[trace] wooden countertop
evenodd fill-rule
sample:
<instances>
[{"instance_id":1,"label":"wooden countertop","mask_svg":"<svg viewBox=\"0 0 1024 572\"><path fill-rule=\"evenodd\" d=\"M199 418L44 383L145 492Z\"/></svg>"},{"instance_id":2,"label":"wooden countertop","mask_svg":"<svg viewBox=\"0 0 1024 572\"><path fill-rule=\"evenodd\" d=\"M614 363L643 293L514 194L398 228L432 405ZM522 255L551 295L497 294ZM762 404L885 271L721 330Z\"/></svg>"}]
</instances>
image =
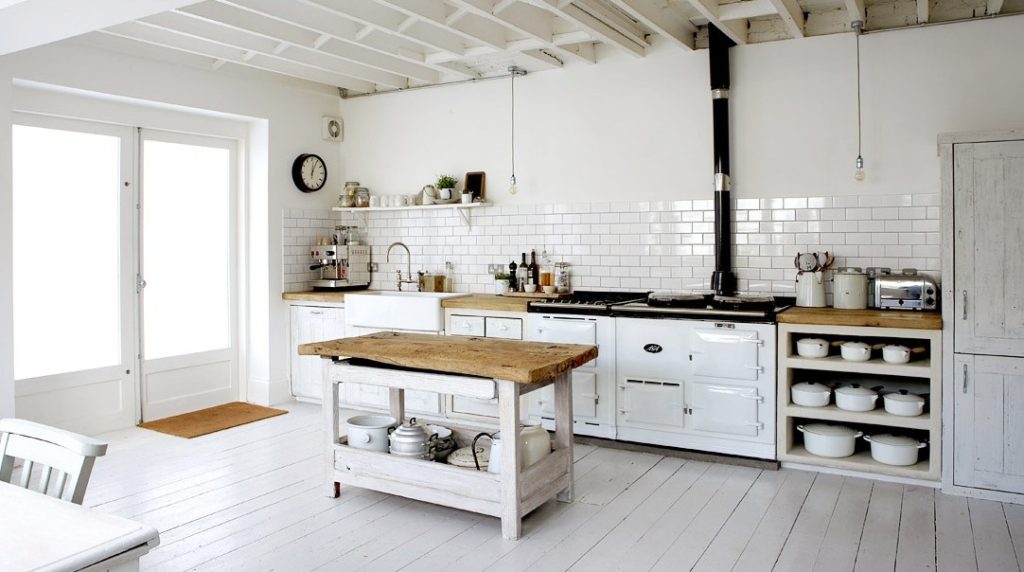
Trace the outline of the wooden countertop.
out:
<instances>
[{"instance_id":1,"label":"wooden countertop","mask_svg":"<svg viewBox=\"0 0 1024 572\"><path fill-rule=\"evenodd\" d=\"M407 368L507 380L525 384L543 382L558 374L579 366L597 357L599 349L591 345L562 344L469 337L456 337L388 332L383 332L361 336L300 345L297 352L302 355L319 355L323 357L352 357Z\"/></svg>"},{"instance_id":2,"label":"wooden countertop","mask_svg":"<svg viewBox=\"0 0 1024 572\"><path fill-rule=\"evenodd\" d=\"M777 315L778 323L842 326L895 328L932 330L942 330L941 312L929 311L889 310L866 309L862 310L849 310L845 309L792 307Z\"/></svg>"},{"instance_id":3,"label":"wooden countertop","mask_svg":"<svg viewBox=\"0 0 1024 572\"><path fill-rule=\"evenodd\" d=\"M468 309L517 312L526 312L530 299L526 298L516 298L485 294L472 294L468 296L448 299L442 301L442 307L449 309Z\"/></svg>"},{"instance_id":4,"label":"wooden countertop","mask_svg":"<svg viewBox=\"0 0 1024 572\"><path fill-rule=\"evenodd\" d=\"M322 302L329 303L343 303L346 292L342 291L302 291L298 292L283 292L282 299L289 301ZM348 292L365 292L368 290L356 290Z\"/></svg>"}]
</instances>

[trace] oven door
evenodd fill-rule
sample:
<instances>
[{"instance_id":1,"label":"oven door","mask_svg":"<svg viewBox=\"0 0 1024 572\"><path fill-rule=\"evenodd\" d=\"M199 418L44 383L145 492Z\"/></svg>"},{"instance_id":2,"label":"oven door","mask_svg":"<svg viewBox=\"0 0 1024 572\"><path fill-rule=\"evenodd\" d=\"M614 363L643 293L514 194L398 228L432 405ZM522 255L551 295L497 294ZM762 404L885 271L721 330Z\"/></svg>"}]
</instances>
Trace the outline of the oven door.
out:
<instances>
[{"instance_id":1,"label":"oven door","mask_svg":"<svg viewBox=\"0 0 1024 572\"><path fill-rule=\"evenodd\" d=\"M690 429L696 431L736 436L758 437L765 428L764 424L759 418L759 409L765 400L763 396L759 395L756 387L726 385L710 383L690 382L686 387L691 417Z\"/></svg>"},{"instance_id":2,"label":"oven door","mask_svg":"<svg viewBox=\"0 0 1024 572\"><path fill-rule=\"evenodd\" d=\"M759 364L759 350L764 344L764 340L760 339L757 331L723 327L714 329L704 328L694 329L691 334L690 358L692 362L692 375L705 377L751 381L757 380L765 368Z\"/></svg>"},{"instance_id":3,"label":"oven door","mask_svg":"<svg viewBox=\"0 0 1024 572\"><path fill-rule=\"evenodd\" d=\"M675 431L683 429L685 424L684 409L684 391L682 382L640 379L625 377L620 386L622 397L618 418L620 425L628 427Z\"/></svg>"}]
</instances>

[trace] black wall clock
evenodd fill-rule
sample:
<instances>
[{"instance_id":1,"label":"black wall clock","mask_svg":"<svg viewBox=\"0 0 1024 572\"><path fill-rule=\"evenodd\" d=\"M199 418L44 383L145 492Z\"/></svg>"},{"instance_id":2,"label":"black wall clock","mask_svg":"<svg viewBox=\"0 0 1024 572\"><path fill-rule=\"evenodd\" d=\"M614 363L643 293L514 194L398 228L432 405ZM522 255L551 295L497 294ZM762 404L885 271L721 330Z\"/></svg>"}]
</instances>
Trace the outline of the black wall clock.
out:
<instances>
[{"instance_id":1,"label":"black wall clock","mask_svg":"<svg viewBox=\"0 0 1024 572\"><path fill-rule=\"evenodd\" d=\"M326 183L327 173L325 164L322 158L314 154L301 154L295 160L292 167L292 175L293 181L300 191L307 192L313 192L322 189Z\"/></svg>"}]
</instances>

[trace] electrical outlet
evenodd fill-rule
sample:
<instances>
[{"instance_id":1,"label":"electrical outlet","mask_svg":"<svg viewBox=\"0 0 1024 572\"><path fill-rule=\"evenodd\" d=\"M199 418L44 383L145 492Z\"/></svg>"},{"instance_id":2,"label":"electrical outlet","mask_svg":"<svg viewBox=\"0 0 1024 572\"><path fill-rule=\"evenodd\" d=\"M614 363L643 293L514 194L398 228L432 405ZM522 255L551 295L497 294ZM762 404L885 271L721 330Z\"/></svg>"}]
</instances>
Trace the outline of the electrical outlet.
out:
<instances>
[{"instance_id":1,"label":"electrical outlet","mask_svg":"<svg viewBox=\"0 0 1024 572\"><path fill-rule=\"evenodd\" d=\"M489 264L488 263L487 268L488 273L493 275L494 274L502 270L503 266L500 264Z\"/></svg>"},{"instance_id":2,"label":"electrical outlet","mask_svg":"<svg viewBox=\"0 0 1024 572\"><path fill-rule=\"evenodd\" d=\"M378 270L378 264L375 262L372 262L368 263L368 271L371 272L377 272Z\"/></svg>"}]
</instances>

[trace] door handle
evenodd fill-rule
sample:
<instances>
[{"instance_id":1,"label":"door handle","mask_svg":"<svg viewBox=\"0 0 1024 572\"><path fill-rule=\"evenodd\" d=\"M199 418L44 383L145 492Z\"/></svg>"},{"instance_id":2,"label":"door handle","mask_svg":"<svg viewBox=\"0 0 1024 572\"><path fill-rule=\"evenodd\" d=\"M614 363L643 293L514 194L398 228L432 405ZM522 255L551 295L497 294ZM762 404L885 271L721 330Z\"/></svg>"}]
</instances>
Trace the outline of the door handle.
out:
<instances>
[{"instance_id":1,"label":"door handle","mask_svg":"<svg viewBox=\"0 0 1024 572\"><path fill-rule=\"evenodd\" d=\"M739 394L742 398L754 400L762 404L765 400L764 396L760 395L750 394Z\"/></svg>"},{"instance_id":2,"label":"door handle","mask_svg":"<svg viewBox=\"0 0 1024 572\"><path fill-rule=\"evenodd\" d=\"M962 319L965 320L967 319L967 306L968 294L966 289L962 291L962 304L963 308Z\"/></svg>"},{"instance_id":3,"label":"door handle","mask_svg":"<svg viewBox=\"0 0 1024 572\"><path fill-rule=\"evenodd\" d=\"M763 430L765 426L764 427L764 423L758 422L748 422L743 425L754 427L759 430Z\"/></svg>"},{"instance_id":4,"label":"door handle","mask_svg":"<svg viewBox=\"0 0 1024 572\"><path fill-rule=\"evenodd\" d=\"M763 346L764 344L764 340L760 339L745 338L741 338L740 341L742 343L750 343L755 344L759 346Z\"/></svg>"},{"instance_id":5,"label":"door handle","mask_svg":"<svg viewBox=\"0 0 1024 572\"><path fill-rule=\"evenodd\" d=\"M139 293L147 286L147 282L143 279L141 275L137 274L136 287L136 292Z\"/></svg>"},{"instance_id":6,"label":"door handle","mask_svg":"<svg viewBox=\"0 0 1024 572\"><path fill-rule=\"evenodd\" d=\"M962 392L967 395L968 383L968 366L965 362L963 365L963 381Z\"/></svg>"}]
</instances>

